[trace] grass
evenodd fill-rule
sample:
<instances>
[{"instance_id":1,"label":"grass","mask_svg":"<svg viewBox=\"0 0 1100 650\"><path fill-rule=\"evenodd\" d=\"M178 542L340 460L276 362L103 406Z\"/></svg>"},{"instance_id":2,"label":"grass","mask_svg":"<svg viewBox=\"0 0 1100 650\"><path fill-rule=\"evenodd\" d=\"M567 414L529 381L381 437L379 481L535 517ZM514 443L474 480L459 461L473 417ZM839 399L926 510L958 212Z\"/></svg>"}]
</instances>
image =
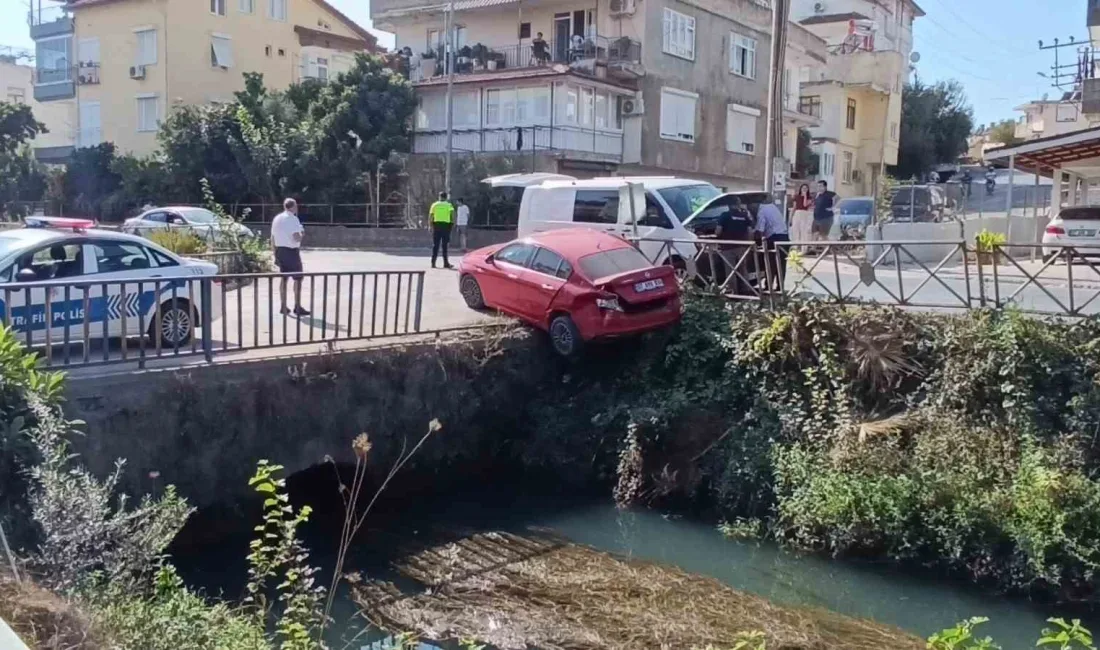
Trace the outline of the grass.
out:
<instances>
[{"instance_id":1,"label":"grass","mask_svg":"<svg viewBox=\"0 0 1100 650\"><path fill-rule=\"evenodd\" d=\"M822 610L783 606L732 588L715 579L656 564L620 558L579 545L541 538L489 533L461 539L451 544L425 549L404 559L396 568L404 575L427 587L410 596L401 594L389 583L362 583L353 588L353 597L367 619L388 630L415 629L432 639L474 638L504 650L538 647L543 650L636 650L640 648L677 648L730 647L752 632L762 631L768 648L831 650L916 650L925 648L925 641L895 628Z\"/></svg>"}]
</instances>

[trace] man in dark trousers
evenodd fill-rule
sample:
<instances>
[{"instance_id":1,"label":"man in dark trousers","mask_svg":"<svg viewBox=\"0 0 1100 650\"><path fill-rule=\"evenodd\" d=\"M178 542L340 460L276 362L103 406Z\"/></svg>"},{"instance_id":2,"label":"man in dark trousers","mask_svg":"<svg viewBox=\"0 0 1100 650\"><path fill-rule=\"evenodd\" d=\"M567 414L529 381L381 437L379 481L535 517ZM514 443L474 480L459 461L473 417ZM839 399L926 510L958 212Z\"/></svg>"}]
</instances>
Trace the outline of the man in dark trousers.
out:
<instances>
[{"instance_id":1,"label":"man in dark trousers","mask_svg":"<svg viewBox=\"0 0 1100 650\"><path fill-rule=\"evenodd\" d=\"M453 268L448 259L448 249L451 231L454 220L454 207L448 200L448 194L444 192L439 192L439 199L430 206L430 219L433 237L432 258L431 262L432 268L436 268L436 260L442 247L443 268L449 269Z\"/></svg>"}]
</instances>

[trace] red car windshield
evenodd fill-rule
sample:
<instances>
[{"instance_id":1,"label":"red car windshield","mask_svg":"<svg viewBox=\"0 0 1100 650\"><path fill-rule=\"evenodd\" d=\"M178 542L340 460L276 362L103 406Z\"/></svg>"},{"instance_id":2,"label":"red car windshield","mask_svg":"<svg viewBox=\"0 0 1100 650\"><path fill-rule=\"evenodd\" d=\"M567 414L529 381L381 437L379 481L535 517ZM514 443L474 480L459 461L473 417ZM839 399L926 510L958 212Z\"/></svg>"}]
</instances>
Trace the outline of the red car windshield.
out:
<instances>
[{"instance_id":1,"label":"red car windshield","mask_svg":"<svg viewBox=\"0 0 1100 650\"><path fill-rule=\"evenodd\" d=\"M597 280L622 273L644 269L654 266L651 262L635 248L631 247L622 248L594 253L580 258L579 263L583 274L591 280Z\"/></svg>"}]
</instances>

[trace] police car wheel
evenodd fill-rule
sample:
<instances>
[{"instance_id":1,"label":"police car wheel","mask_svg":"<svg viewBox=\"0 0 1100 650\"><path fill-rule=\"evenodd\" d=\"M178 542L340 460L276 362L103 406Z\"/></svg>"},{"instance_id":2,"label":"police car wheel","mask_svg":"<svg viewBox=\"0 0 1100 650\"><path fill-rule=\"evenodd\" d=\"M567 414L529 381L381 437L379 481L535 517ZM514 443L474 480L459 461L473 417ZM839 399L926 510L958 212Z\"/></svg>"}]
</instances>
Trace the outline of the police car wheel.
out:
<instances>
[{"instance_id":1,"label":"police car wheel","mask_svg":"<svg viewBox=\"0 0 1100 650\"><path fill-rule=\"evenodd\" d=\"M159 337L162 347L172 347L189 343L194 331L194 314L189 305L186 301L179 301L173 306L172 301L167 301L161 308L159 319L155 319L151 326L150 336L155 342L159 332Z\"/></svg>"},{"instance_id":2,"label":"police car wheel","mask_svg":"<svg viewBox=\"0 0 1100 650\"><path fill-rule=\"evenodd\" d=\"M462 277L460 284L460 290L465 302L469 308L478 310L485 308L484 298L478 282L473 276L467 275Z\"/></svg>"},{"instance_id":3,"label":"police car wheel","mask_svg":"<svg viewBox=\"0 0 1100 650\"><path fill-rule=\"evenodd\" d=\"M565 357L572 357L578 354L582 345L582 340L576 325L568 315L559 315L550 320L549 333L551 344L556 352Z\"/></svg>"}]
</instances>

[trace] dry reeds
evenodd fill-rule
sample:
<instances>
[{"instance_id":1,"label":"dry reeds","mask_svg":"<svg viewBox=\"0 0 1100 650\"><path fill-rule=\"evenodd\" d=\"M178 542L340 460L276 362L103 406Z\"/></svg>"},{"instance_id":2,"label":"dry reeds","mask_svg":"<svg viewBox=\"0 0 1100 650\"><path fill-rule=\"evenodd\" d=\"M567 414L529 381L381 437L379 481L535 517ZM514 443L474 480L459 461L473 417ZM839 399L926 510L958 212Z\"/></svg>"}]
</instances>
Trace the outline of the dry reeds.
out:
<instances>
[{"instance_id":1,"label":"dry reeds","mask_svg":"<svg viewBox=\"0 0 1100 650\"><path fill-rule=\"evenodd\" d=\"M397 567L400 572L428 587L423 593L404 597L390 584L365 584L355 587L354 596L364 615L376 624L391 630L415 630L430 639L474 638L505 650L532 648L544 650L689 650L708 646L731 647L740 632L763 631L769 650L923 650L925 642L895 628L826 611L782 606L732 588L714 579L647 562L620 559L589 548L540 538L491 533L467 538L446 546L427 549L406 558Z\"/></svg>"}]
</instances>

